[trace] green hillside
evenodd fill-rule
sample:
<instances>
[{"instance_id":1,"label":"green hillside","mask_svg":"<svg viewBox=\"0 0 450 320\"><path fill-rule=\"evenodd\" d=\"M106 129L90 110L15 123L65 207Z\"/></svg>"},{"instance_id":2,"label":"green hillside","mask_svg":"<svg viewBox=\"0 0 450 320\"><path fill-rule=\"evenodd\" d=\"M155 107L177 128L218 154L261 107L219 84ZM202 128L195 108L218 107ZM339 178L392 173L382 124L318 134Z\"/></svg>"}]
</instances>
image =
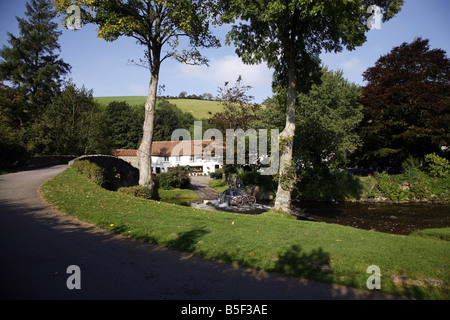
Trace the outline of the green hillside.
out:
<instances>
[{"instance_id":1,"label":"green hillside","mask_svg":"<svg viewBox=\"0 0 450 320\"><path fill-rule=\"evenodd\" d=\"M219 101L198 100L190 99L167 99L170 103L174 104L184 112L191 112L196 119L200 119L209 118L213 114L223 109ZM145 104L146 98L145 96L118 96L116 97L98 97L94 98L100 103L106 105L113 101L117 101L119 102L126 101L129 105L134 106L141 106Z\"/></svg>"}]
</instances>

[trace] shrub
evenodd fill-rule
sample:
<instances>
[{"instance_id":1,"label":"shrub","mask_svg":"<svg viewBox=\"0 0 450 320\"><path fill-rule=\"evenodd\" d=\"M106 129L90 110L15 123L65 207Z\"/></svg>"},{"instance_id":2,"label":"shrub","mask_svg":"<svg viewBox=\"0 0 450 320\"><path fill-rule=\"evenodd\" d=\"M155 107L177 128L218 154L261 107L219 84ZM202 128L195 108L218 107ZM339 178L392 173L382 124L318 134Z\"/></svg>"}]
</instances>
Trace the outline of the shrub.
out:
<instances>
[{"instance_id":1,"label":"shrub","mask_svg":"<svg viewBox=\"0 0 450 320\"><path fill-rule=\"evenodd\" d=\"M76 160L72 165L73 168L86 177L93 183L103 187L105 183L105 170L96 164L91 162L87 160Z\"/></svg>"},{"instance_id":2,"label":"shrub","mask_svg":"<svg viewBox=\"0 0 450 320\"><path fill-rule=\"evenodd\" d=\"M432 177L443 178L447 177L449 173L450 169L450 163L447 159L440 157L434 153L433 154L429 154L425 156L425 160L427 164L427 168L429 173Z\"/></svg>"},{"instance_id":3,"label":"shrub","mask_svg":"<svg viewBox=\"0 0 450 320\"><path fill-rule=\"evenodd\" d=\"M222 179L223 175L223 170L221 169L216 170L215 172L211 172L210 175L211 178L214 179L218 180Z\"/></svg>"},{"instance_id":4,"label":"shrub","mask_svg":"<svg viewBox=\"0 0 450 320\"><path fill-rule=\"evenodd\" d=\"M254 171L250 171L238 170L238 176L244 186L249 185L254 185L263 186L267 190L273 190L277 188L277 183L278 182L274 181L274 177L270 175L262 175L258 172Z\"/></svg>"},{"instance_id":5,"label":"shrub","mask_svg":"<svg viewBox=\"0 0 450 320\"><path fill-rule=\"evenodd\" d=\"M424 199L428 196L428 190L426 186L421 182L416 182L410 186L410 192L413 197L419 200Z\"/></svg>"},{"instance_id":6,"label":"shrub","mask_svg":"<svg viewBox=\"0 0 450 320\"><path fill-rule=\"evenodd\" d=\"M129 195L146 199L150 200L154 198L153 193L149 188L141 186L134 186L130 187L127 187L119 188L118 191L120 193Z\"/></svg>"},{"instance_id":7,"label":"shrub","mask_svg":"<svg viewBox=\"0 0 450 320\"><path fill-rule=\"evenodd\" d=\"M422 166L422 161L416 158L414 158L410 156L403 162L402 166L403 170L403 174L410 187L417 181L420 179L421 170L420 170Z\"/></svg>"},{"instance_id":8,"label":"shrub","mask_svg":"<svg viewBox=\"0 0 450 320\"><path fill-rule=\"evenodd\" d=\"M407 196L407 192L403 190L401 190L399 184L391 179L391 177L385 172L381 172L383 173L375 173L375 175L374 175L378 182L377 186L378 190L382 192L386 198L391 199L389 200L395 201L404 200Z\"/></svg>"},{"instance_id":9,"label":"shrub","mask_svg":"<svg viewBox=\"0 0 450 320\"><path fill-rule=\"evenodd\" d=\"M189 188L190 182L190 178L188 174L188 171L186 167L177 166L177 167L170 168L168 172L159 174L159 187L165 190L170 190L176 188L184 189Z\"/></svg>"}]
</instances>

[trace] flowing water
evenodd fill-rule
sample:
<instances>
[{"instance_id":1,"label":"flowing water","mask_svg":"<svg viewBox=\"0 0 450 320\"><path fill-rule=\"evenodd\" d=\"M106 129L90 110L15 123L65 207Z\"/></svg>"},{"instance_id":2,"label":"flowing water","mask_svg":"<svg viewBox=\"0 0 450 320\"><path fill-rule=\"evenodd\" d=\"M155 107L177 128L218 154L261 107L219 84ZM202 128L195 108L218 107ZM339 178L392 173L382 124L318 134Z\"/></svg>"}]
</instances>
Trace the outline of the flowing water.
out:
<instances>
[{"instance_id":1,"label":"flowing water","mask_svg":"<svg viewBox=\"0 0 450 320\"><path fill-rule=\"evenodd\" d=\"M339 204L317 203L303 203L301 206L305 214L311 218L320 221L348 226L368 230L378 231L387 233L407 235L415 231L431 228L442 228L450 226L450 204L404 204L382 203L371 204L365 203L351 203L347 202Z\"/></svg>"}]
</instances>

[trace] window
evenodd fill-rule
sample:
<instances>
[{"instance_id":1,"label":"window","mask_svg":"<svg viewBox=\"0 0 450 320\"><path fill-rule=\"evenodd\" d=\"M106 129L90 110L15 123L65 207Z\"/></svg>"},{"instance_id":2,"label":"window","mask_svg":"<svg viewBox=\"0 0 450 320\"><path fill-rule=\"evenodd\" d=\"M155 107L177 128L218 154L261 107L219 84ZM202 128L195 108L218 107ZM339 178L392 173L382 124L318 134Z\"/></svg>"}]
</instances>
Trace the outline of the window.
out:
<instances>
[{"instance_id":1,"label":"window","mask_svg":"<svg viewBox=\"0 0 450 320\"><path fill-rule=\"evenodd\" d=\"M180 156L176 156L176 162L180 162L181 161L181 157Z\"/></svg>"},{"instance_id":2,"label":"window","mask_svg":"<svg viewBox=\"0 0 450 320\"><path fill-rule=\"evenodd\" d=\"M191 155L190 157L190 161L193 162L195 161L195 159L194 155Z\"/></svg>"},{"instance_id":3,"label":"window","mask_svg":"<svg viewBox=\"0 0 450 320\"><path fill-rule=\"evenodd\" d=\"M164 159L165 162L169 162L169 157L167 156L165 156Z\"/></svg>"}]
</instances>

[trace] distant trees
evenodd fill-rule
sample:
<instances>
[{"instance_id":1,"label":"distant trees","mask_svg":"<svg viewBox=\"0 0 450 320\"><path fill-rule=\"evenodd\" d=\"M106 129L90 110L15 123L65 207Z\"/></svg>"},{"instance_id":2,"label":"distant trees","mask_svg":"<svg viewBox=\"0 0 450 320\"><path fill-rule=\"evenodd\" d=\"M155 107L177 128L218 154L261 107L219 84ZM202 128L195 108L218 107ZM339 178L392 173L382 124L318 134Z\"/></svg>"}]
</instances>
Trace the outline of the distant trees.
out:
<instances>
[{"instance_id":1,"label":"distant trees","mask_svg":"<svg viewBox=\"0 0 450 320\"><path fill-rule=\"evenodd\" d=\"M142 128L144 121L144 108L133 108L125 102L120 102L114 101L109 103L105 110L105 119L108 129L108 134L111 140L111 147L114 149L137 149L142 135Z\"/></svg>"},{"instance_id":2,"label":"distant trees","mask_svg":"<svg viewBox=\"0 0 450 320\"><path fill-rule=\"evenodd\" d=\"M201 95L192 94L188 95L189 94L185 91L183 91L177 96L173 96L175 97L169 96L164 97L167 99L186 99L205 100L214 100L214 98L212 94L210 93L204 93Z\"/></svg>"},{"instance_id":3,"label":"distant trees","mask_svg":"<svg viewBox=\"0 0 450 320\"><path fill-rule=\"evenodd\" d=\"M175 105L170 103L166 99L159 103L155 115L154 141L171 141L173 131L177 129L185 129L189 130L191 126L193 126L195 119L190 112L184 112Z\"/></svg>"},{"instance_id":4,"label":"distant trees","mask_svg":"<svg viewBox=\"0 0 450 320\"><path fill-rule=\"evenodd\" d=\"M363 75L368 84L362 88L363 95L361 102L364 106L364 119L359 129L359 133L364 143L355 155L361 164L377 163L381 167L385 166L393 159L398 159L398 163L409 156L421 157L430 153L442 153L441 146L448 147L450 143L450 61L442 49L430 49L429 40L418 38L410 44L404 43L392 49L390 53L380 57L373 67L369 68Z\"/></svg>"},{"instance_id":5,"label":"distant trees","mask_svg":"<svg viewBox=\"0 0 450 320\"><path fill-rule=\"evenodd\" d=\"M63 91L52 99L39 123L37 127L39 129L36 138L35 144L41 144L39 149L43 150L43 154L79 155L88 154L109 154L111 150L111 145L108 137L107 124L104 118L100 105L94 100L92 90L88 90L83 87L78 89L73 83L67 82Z\"/></svg>"}]
</instances>

